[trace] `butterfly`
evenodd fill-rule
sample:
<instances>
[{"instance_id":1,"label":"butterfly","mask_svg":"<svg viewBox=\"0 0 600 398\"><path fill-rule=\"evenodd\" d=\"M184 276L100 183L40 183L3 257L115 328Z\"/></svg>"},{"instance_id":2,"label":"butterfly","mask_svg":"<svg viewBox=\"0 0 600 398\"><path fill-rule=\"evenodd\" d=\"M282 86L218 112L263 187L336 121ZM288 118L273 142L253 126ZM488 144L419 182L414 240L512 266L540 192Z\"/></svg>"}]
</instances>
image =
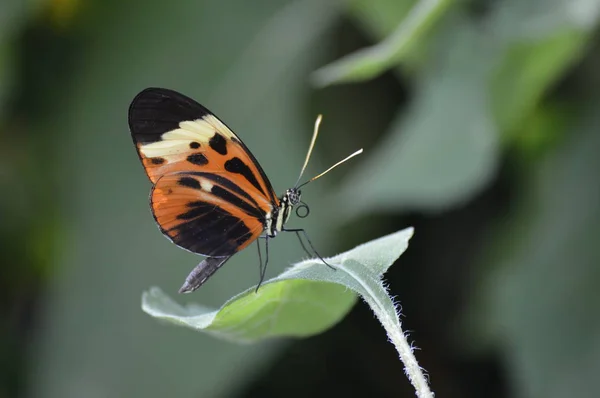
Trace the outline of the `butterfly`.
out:
<instances>
[{"instance_id":1,"label":"butterfly","mask_svg":"<svg viewBox=\"0 0 600 398\"><path fill-rule=\"evenodd\" d=\"M303 229L286 229L285 225L295 206L298 217L307 217L309 208L301 199L301 187L318 178L352 157L362 153L362 148L303 184L299 183L310 157L318 132L321 116L317 118L311 143L297 182L280 197L276 195L267 176L253 154L236 134L210 111L189 97L172 90L160 88L146 88L134 98L129 108L128 123L135 147L147 175L153 185L150 194L150 206L155 220L163 234L175 244L191 252L206 256L189 274L179 292L186 293L196 290L235 254L257 240L260 265L260 279L257 289L263 281L268 260L268 241L282 231L295 232L304 250L309 253L301 239L301 232L314 253L327 264L317 252ZM265 238L266 259L263 265L258 238Z\"/></svg>"}]
</instances>

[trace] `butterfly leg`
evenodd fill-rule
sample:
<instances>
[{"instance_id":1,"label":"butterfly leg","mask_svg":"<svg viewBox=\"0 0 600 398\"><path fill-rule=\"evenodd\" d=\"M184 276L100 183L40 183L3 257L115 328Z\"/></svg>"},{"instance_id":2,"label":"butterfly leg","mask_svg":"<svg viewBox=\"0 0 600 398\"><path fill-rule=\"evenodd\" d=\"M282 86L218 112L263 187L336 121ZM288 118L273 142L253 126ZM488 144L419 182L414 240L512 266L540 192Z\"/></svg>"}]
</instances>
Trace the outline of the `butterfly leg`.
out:
<instances>
[{"instance_id":1,"label":"butterfly leg","mask_svg":"<svg viewBox=\"0 0 600 398\"><path fill-rule=\"evenodd\" d=\"M314 254L326 265L330 268L334 270L335 270L335 267L334 267L325 261L322 257L316 250L313 245L307 233L304 229L282 229L282 231L289 232L295 232L299 240L302 247L306 253L310 256L312 256L312 255L305 247L302 239L300 233L302 233L307 241Z\"/></svg>"},{"instance_id":2,"label":"butterfly leg","mask_svg":"<svg viewBox=\"0 0 600 398\"><path fill-rule=\"evenodd\" d=\"M268 241L269 237L267 236L262 236L259 238L264 238L265 240L266 257L264 265L263 266L262 257L259 241L260 240L257 240L257 244L260 264L259 265L259 269L260 277L259 282L256 288L255 293L257 293L259 288L264 280L266 272L266 270L268 262Z\"/></svg>"}]
</instances>

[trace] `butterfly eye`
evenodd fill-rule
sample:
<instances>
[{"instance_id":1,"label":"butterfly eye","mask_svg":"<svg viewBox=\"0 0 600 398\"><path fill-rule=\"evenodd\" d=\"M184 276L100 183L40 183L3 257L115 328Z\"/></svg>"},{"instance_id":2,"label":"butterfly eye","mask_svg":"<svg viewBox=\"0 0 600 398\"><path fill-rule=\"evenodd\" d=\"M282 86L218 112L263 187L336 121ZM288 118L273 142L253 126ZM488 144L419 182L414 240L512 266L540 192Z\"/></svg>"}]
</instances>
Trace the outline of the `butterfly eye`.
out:
<instances>
[{"instance_id":1,"label":"butterfly eye","mask_svg":"<svg viewBox=\"0 0 600 398\"><path fill-rule=\"evenodd\" d=\"M303 202L301 202L301 205L297 207L295 211L298 218L305 218L309 215L310 211L309 207Z\"/></svg>"}]
</instances>

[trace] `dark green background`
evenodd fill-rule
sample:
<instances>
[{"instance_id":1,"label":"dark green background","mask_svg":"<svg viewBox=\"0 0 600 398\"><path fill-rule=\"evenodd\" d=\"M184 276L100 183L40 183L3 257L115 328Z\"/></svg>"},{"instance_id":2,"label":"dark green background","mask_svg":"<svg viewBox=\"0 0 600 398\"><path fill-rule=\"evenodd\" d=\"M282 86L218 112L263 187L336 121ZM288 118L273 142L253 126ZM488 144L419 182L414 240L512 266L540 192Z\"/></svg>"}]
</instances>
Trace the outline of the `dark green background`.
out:
<instances>
[{"instance_id":1,"label":"dark green background","mask_svg":"<svg viewBox=\"0 0 600 398\"><path fill-rule=\"evenodd\" d=\"M390 59L366 56L372 67L353 82L320 87L314 71L355 51L381 42L409 24L413 1L381 0L324 1L320 0L195 1L3 0L0 4L0 282L0 397L197 397L414 396L391 343L362 302L338 325L321 335L301 341L278 341L251 346L234 345L182 329L161 325L140 310L140 292L154 284L173 294L199 258L170 244L155 227L146 199L150 188L129 137L126 109L136 93L148 86L168 87L192 96L226 121L255 153L279 194L295 182L318 112L325 116L308 175L313 175L362 146L366 153L304 189L303 199L312 207L309 219L293 219L289 225L305 227L323 255L331 255L365 241L412 225L416 230L408 251L388 273L390 291L402 305L404 326L419 349L417 355L438 397L597 397L600 366L600 86L599 0L441 0L437 14L426 18ZM216 306L258 280L258 260L254 247L234 258L195 294L180 299ZM284 236L271 243L270 276L304 256L294 237Z\"/></svg>"}]
</instances>

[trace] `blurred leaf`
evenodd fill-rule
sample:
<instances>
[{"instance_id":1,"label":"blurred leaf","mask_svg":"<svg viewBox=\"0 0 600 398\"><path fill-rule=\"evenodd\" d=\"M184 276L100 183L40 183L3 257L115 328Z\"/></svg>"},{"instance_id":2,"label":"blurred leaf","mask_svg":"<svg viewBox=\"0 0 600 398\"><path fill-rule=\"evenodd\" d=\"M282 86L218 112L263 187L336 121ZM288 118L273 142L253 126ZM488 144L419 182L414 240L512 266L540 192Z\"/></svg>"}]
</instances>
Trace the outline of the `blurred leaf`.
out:
<instances>
[{"instance_id":1,"label":"blurred leaf","mask_svg":"<svg viewBox=\"0 0 600 398\"><path fill-rule=\"evenodd\" d=\"M578 29L592 27L593 17L577 18L581 5L592 3L585 0L576 0L577 6L567 1L552 0L560 10L567 10L572 17L540 18L536 35L531 34L532 15L528 7L539 11L546 8L543 2L514 0L508 0L491 9L488 24L481 24L457 10L436 36L436 53L420 76L413 103L399 114L388 135L377 148L368 153L363 165L350 175L342 192L332 200L337 201L352 197L341 216L356 215L364 211L381 211L408 208L427 210L438 210L459 204L481 190L494 174L498 163L500 131L506 129L513 134L524 134L517 127L534 109L549 88L579 56L590 33ZM509 24L513 29L507 30L503 24ZM556 13L548 10L550 17Z\"/></svg>"},{"instance_id":2,"label":"blurred leaf","mask_svg":"<svg viewBox=\"0 0 600 398\"><path fill-rule=\"evenodd\" d=\"M391 320L396 315L392 300L382 290L370 285L379 280L387 270L406 249L413 230L409 228L361 245L349 251L325 260L335 267L335 272L318 260L306 260L295 265L278 276L264 283L256 293L253 287L227 301L219 310L194 305L180 306L156 287L143 294L142 301L142 310L155 317L236 342L251 342L262 339L282 336L305 337L324 331L340 321L353 305L356 298L352 291L360 294L370 305L374 302L387 303L384 309Z\"/></svg>"},{"instance_id":3,"label":"blurred leaf","mask_svg":"<svg viewBox=\"0 0 600 398\"><path fill-rule=\"evenodd\" d=\"M378 40L390 35L397 29L399 22L403 20L410 11L419 0L405 0L401 1L395 0L350 0L345 3L349 13L365 31Z\"/></svg>"},{"instance_id":4,"label":"blurred leaf","mask_svg":"<svg viewBox=\"0 0 600 398\"><path fill-rule=\"evenodd\" d=\"M474 298L470 302L476 315L465 326L467 334L460 337L466 345L500 345L506 354L506 367L517 384L517 396L556 398L569 396L594 397L600 388L597 376L600 372L600 292L597 285L600 278L600 247L597 240L600 235L600 157L600 118L600 97L588 105L580 122L564 136L566 140L554 153L549 154L532 176L521 186L525 193L510 207L515 210L502 226L502 233L489 254L489 263L481 269L488 271Z\"/></svg>"},{"instance_id":5,"label":"blurred leaf","mask_svg":"<svg viewBox=\"0 0 600 398\"><path fill-rule=\"evenodd\" d=\"M401 21L394 32L386 39L374 46L357 51L315 71L312 78L314 83L321 87L336 83L366 80L377 76L400 62L411 47L416 45L419 41L444 13L453 0L420 0L413 7L407 15L405 19Z\"/></svg>"},{"instance_id":6,"label":"blurred leaf","mask_svg":"<svg viewBox=\"0 0 600 398\"><path fill-rule=\"evenodd\" d=\"M519 124L536 106L551 87L581 55L600 17L600 3L596 0L508 0L498 4L490 19L488 28L495 43L504 54L503 58L497 67L491 82L491 95L493 99L494 114L501 130L508 134L509 140L520 139L518 135L522 133Z\"/></svg>"},{"instance_id":7,"label":"blurred leaf","mask_svg":"<svg viewBox=\"0 0 600 398\"><path fill-rule=\"evenodd\" d=\"M353 0L348 3L348 11L350 15L363 30L376 42L383 40L394 33L400 23L404 20L411 10L419 0L406 0L402 1L392 0ZM420 70L426 64L427 56L435 37L440 24L435 24L431 28L421 34L418 39L405 48L401 61L395 69L399 76L405 76L409 73Z\"/></svg>"},{"instance_id":8,"label":"blurred leaf","mask_svg":"<svg viewBox=\"0 0 600 398\"><path fill-rule=\"evenodd\" d=\"M537 161L543 158L547 153L555 148L563 137L566 128L576 112L574 105L546 101L539 106L520 123L517 138L515 142L517 149L526 161Z\"/></svg>"},{"instance_id":9,"label":"blurred leaf","mask_svg":"<svg viewBox=\"0 0 600 398\"><path fill-rule=\"evenodd\" d=\"M498 145L496 128L490 115L486 93L486 84L494 58L493 49L488 47L477 31L464 20L454 24L447 37L445 56L436 63L436 67L426 75L413 103L406 112L399 114L388 135L346 181L346 185L334 201L352 197L343 210L354 216L364 211L382 211L401 208L438 209L455 204L469 197L483 186L493 174L497 165Z\"/></svg>"},{"instance_id":10,"label":"blurred leaf","mask_svg":"<svg viewBox=\"0 0 600 398\"><path fill-rule=\"evenodd\" d=\"M594 30L600 16L600 2L593 0L505 0L497 3L492 14L489 19L489 27L493 36L503 42L520 41L537 41L552 37L571 30L588 31Z\"/></svg>"},{"instance_id":11,"label":"blurred leaf","mask_svg":"<svg viewBox=\"0 0 600 398\"><path fill-rule=\"evenodd\" d=\"M521 8L516 6L508 9L514 13L510 16L503 17L508 11L500 10L493 22L492 31L496 32L498 41L504 45L505 56L492 77L491 88L495 117L502 130L513 133L521 120L534 109L548 89L559 79L566 69L570 66L579 58L592 31L586 30L573 23L567 26L563 23L542 29L537 34L529 36L520 29L516 21L520 21L521 25L530 27L531 19L525 19L526 14L519 14ZM510 25L516 29L510 34L501 35L504 20L510 20ZM524 37L517 36L515 31L521 31Z\"/></svg>"}]
</instances>

